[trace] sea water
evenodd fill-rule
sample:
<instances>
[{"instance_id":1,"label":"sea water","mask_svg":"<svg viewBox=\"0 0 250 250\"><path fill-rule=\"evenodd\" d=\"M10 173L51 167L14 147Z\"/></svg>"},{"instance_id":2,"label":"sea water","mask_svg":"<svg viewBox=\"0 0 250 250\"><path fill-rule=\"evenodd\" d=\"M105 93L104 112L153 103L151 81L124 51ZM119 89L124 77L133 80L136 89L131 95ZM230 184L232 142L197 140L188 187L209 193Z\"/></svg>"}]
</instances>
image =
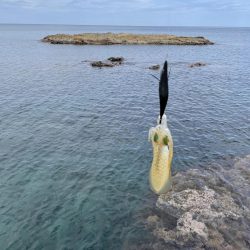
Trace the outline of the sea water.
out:
<instances>
[{"instance_id":1,"label":"sea water","mask_svg":"<svg viewBox=\"0 0 250 250\"><path fill-rule=\"evenodd\" d=\"M158 82L151 74L159 77L160 71L150 71L148 67L168 60L171 69L169 85L170 96L167 108L168 124L174 138L174 159L172 168L174 172L196 167L201 168L232 157L248 154L250 146L250 28L170 27L69 26L57 25L0 25L0 249L127 249L145 242L150 245L152 235L145 226L147 215L154 209L157 196L150 191L148 177L152 156L151 144L147 142L148 129L156 124L156 120L159 113ZM99 46L53 45L39 41L46 35L60 33L80 33L83 32L103 32L164 33L186 36L204 36L216 44L209 46L193 46L127 45ZM112 68L91 68L89 61L106 59L111 56L122 56L126 59L123 65ZM189 65L196 62L204 62L207 66L191 69Z\"/></svg>"}]
</instances>

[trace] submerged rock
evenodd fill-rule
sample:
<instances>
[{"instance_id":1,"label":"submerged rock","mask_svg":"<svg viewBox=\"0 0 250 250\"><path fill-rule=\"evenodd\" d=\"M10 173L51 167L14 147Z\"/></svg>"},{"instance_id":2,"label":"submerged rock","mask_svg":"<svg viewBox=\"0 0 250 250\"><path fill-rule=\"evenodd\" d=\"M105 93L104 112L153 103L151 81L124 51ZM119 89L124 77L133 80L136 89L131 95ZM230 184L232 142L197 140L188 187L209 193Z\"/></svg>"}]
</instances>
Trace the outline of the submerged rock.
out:
<instances>
[{"instance_id":1,"label":"submerged rock","mask_svg":"<svg viewBox=\"0 0 250 250\"><path fill-rule=\"evenodd\" d=\"M250 249L250 155L242 159L235 160L233 165L222 168L221 166L215 166L205 169L193 169L179 173L173 177L173 187L170 192L159 197L156 204L157 208L157 213L148 217L147 222L155 237L164 241L163 246L167 249L199 249L203 248L210 249Z\"/></svg>"},{"instance_id":2,"label":"submerged rock","mask_svg":"<svg viewBox=\"0 0 250 250\"><path fill-rule=\"evenodd\" d=\"M104 67L113 67L116 65L108 61L93 61L95 62L91 62L91 66L94 67L101 67L99 68Z\"/></svg>"},{"instance_id":3,"label":"submerged rock","mask_svg":"<svg viewBox=\"0 0 250 250\"><path fill-rule=\"evenodd\" d=\"M160 69L160 65L158 63L157 65L153 65L149 67L149 69L154 70L159 70Z\"/></svg>"},{"instance_id":4,"label":"submerged rock","mask_svg":"<svg viewBox=\"0 0 250 250\"><path fill-rule=\"evenodd\" d=\"M198 62L194 63L188 66L191 68L195 67L199 67L206 66L206 64L201 62Z\"/></svg>"},{"instance_id":5,"label":"submerged rock","mask_svg":"<svg viewBox=\"0 0 250 250\"><path fill-rule=\"evenodd\" d=\"M119 65L123 63L124 59L123 57L111 57L106 60L104 61L97 61L91 62L91 66L94 67L113 67Z\"/></svg>"},{"instance_id":6,"label":"submerged rock","mask_svg":"<svg viewBox=\"0 0 250 250\"><path fill-rule=\"evenodd\" d=\"M116 62L120 64L124 61L124 58L122 57L111 57L107 59L112 62Z\"/></svg>"}]
</instances>

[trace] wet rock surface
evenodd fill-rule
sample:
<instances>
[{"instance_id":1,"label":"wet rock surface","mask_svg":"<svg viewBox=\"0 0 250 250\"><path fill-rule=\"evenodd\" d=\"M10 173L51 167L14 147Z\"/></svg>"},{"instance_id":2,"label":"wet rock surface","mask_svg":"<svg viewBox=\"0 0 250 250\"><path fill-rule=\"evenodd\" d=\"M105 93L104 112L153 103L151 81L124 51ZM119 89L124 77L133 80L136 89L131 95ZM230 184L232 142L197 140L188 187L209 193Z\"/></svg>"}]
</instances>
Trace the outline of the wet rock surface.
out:
<instances>
[{"instance_id":1,"label":"wet rock surface","mask_svg":"<svg viewBox=\"0 0 250 250\"><path fill-rule=\"evenodd\" d=\"M94 67L101 67L99 68L104 67L113 67L116 65L114 64L109 61L93 61L95 62L91 62L91 66Z\"/></svg>"},{"instance_id":2,"label":"wet rock surface","mask_svg":"<svg viewBox=\"0 0 250 250\"><path fill-rule=\"evenodd\" d=\"M124 58L122 57L111 57L106 60L102 61L97 61L91 62L91 66L94 67L100 67L98 68L105 67L113 67L119 65L120 65L124 62Z\"/></svg>"},{"instance_id":3,"label":"wet rock surface","mask_svg":"<svg viewBox=\"0 0 250 250\"><path fill-rule=\"evenodd\" d=\"M187 171L176 174L173 178L173 188L169 193L159 196L156 204L157 208L154 214L147 217L147 225L157 239L150 249L233 249L250 249L250 155L240 159L236 159L226 167L222 167L218 165L210 167L206 169L191 169Z\"/></svg>"},{"instance_id":4,"label":"wet rock surface","mask_svg":"<svg viewBox=\"0 0 250 250\"><path fill-rule=\"evenodd\" d=\"M154 70L159 70L160 69L160 65L158 64L154 65L153 65L149 67L149 69Z\"/></svg>"},{"instance_id":5,"label":"wet rock surface","mask_svg":"<svg viewBox=\"0 0 250 250\"><path fill-rule=\"evenodd\" d=\"M115 62L119 63L120 65L124 60L124 58L122 57L110 57L109 56L108 61Z\"/></svg>"},{"instance_id":6,"label":"wet rock surface","mask_svg":"<svg viewBox=\"0 0 250 250\"><path fill-rule=\"evenodd\" d=\"M202 62L195 62L197 63L190 64L189 67L191 68L195 67L199 67L206 66L206 64Z\"/></svg>"}]
</instances>

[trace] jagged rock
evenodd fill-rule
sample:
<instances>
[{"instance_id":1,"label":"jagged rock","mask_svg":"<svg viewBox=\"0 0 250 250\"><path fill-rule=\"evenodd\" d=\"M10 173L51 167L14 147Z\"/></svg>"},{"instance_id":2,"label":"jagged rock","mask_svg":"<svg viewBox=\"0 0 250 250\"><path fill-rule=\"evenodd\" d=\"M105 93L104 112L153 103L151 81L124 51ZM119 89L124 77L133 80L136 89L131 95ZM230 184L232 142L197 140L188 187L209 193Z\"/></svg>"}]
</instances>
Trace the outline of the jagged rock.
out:
<instances>
[{"instance_id":1,"label":"jagged rock","mask_svg":"<svg viewBox=\"0 0 250 250\"><path fill-rule=\"evenodd\" d=\"M122 57L111 57L106 60L104 61L97 61L91 62L91 66L96 67L112 67L122 64L122 63L124 60L124 58Z\"/></svg>"},{"instance_id":2,"label":"jagged rock","mask_svg":"<svg viewBox=\"0 0 250 250\"><path fill-rule=\"evenodd\" d=\"M188 66L191 68L196 67L198 67L206 66L206 64L201 62L200 62L196 62L198 63L194 63Z\"/></svg>"},{"instance_id":3,"label":"jagged rock","mask_svg":"<svg viewBox=\"0 0 250 250\"><path fill-rule=\"evenodd\" d=\"M153 214L147 218L147 224L152 231L156 238L164 240L166 249L199 249L203 248L210 249L250 249L250 155L244 158L235 160L231 166L222 167L218 165L210 167L206 169L192 169L185 172L180 172L173 177L173 189L168 193L160 196L157 201L158 214Z\"/></svg>"},{"instance_id":4,"label":"jagged rock","mask_svg":"<svg viewBox=\"0 0 250 250\"><path fill-rule=\"evenodd\" d=\"M112 62L116 62L120 64L124 61L124 58L122 57L111 57L107 59Z\"/></svg>"},{"instance_id":5,"label":"jagged rock","mask_svg":"<svg viewBox=\"0 0 250 250\"><path fill-rule=\"evenodd\" d=\"M159 70L160 69L160 65L156 64L158 65L153 65L149 67L149 69L154 70Z\"/></svg>"},{"instance_id":6,"label":"jagged rock","mask_svg":"<svg viewBox=\"0 0 250 250\"><path fill-rule=\"evenodd\" d=\"M101 67L99 68L104 67L113 67L116 65L108 61L93 61L95 62L91 62L91 66L94 67Z\"/></svg>"}]
</instances>

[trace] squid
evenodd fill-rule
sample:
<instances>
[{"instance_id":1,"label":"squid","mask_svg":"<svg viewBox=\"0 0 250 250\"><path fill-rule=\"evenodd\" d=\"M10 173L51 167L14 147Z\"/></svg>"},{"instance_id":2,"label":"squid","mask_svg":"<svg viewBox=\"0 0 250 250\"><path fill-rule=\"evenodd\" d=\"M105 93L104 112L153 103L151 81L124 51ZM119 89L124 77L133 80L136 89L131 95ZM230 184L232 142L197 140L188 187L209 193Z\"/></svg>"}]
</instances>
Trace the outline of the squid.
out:
<instances>
[{"instance_id":1,"label":"squid","mask_svg":"<svg viewBox=\"0 0 250 250\"><path fill-rule=\"evenodd\" d=\"M171 171L171 167L173 155L173 142L172 138L171 133L167 125L167 117L164 113L167 105L169 92L168 87L168 82L169 76L168 69L168 65L167 60L164 64L159 83L160 112L160 114L157 120L157 125L149 129L149 141L151 141L153 149L153 158L150 170L149 176L149 180L152 191L158 194L162 194L167 192L172 189Z\"/></svg>"}]
</instances>

